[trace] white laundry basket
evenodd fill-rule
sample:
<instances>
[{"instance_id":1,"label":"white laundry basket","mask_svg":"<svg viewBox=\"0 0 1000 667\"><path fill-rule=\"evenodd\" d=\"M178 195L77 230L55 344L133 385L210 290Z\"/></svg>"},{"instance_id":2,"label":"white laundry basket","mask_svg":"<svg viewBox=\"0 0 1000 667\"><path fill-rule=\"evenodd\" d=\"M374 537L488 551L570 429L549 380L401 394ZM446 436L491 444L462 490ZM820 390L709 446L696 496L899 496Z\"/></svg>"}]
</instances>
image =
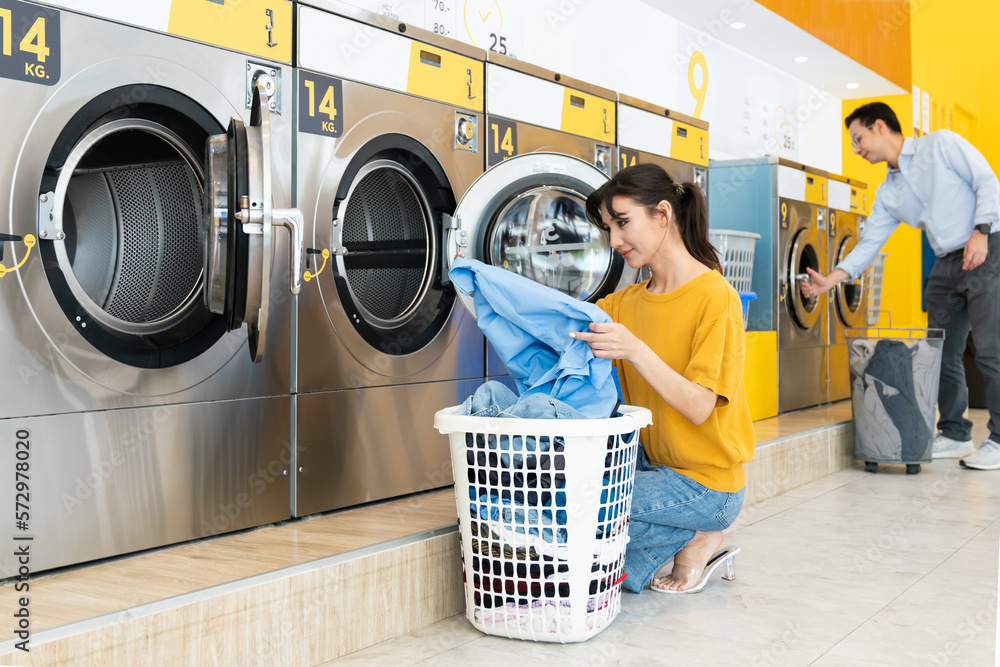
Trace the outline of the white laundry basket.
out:
<instances>
[{"instance_id":1,"label":"white laundry basket","mask_svg":"<svg viewBox=\"0 0 1000 667\"><path fill-rule=\"evenodd\" d=\"M562 643L584 641L602 630L618 615L633 481L641 428L652 422L650 410L621 405L619 417L597 420L492 418L463 415L461 405L436 412L433 426L449 437L455 484L464 571L467 617L481 632L513 638Z\"/></svg>"},{"instance_id":2,"label":"white laundry basket","mask_svg":"<svg viewBox=\"0 0 1000 667\"><path fill-rule=\"evenodd\" d=\"M760 238L759 234L749 232L733 230L710 229L708 234L710 243L717 249L724 276L734 287L739 292L752 292L751 288L755 242Z\"/></svg>"}]
</instances>

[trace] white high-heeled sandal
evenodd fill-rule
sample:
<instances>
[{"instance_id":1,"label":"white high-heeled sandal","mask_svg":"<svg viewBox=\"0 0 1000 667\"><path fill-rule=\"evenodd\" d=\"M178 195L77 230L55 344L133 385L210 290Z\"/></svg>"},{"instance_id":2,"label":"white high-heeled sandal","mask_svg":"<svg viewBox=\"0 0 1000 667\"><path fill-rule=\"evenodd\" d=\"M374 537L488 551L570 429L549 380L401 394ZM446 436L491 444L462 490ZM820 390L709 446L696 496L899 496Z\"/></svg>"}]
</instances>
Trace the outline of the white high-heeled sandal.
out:
<instances>
[{"instance_id":1,"label":"white high-heeled sandal","mask_svg":"<svg viewBox=\"0 0 1000 667\"><path fill-rule=\"evenodd\" d=\"M688 594L701 592L716 569L722 566L723 570L722 578L731 582L735 577L734 560L741 551L741 547L724 547L715 553L702 570L698 583L689 589L681 590L675 590L659 588L655 584L656 579L650 580L650 587L654 592L669 594Z\"/></svg>"}]
</instances>

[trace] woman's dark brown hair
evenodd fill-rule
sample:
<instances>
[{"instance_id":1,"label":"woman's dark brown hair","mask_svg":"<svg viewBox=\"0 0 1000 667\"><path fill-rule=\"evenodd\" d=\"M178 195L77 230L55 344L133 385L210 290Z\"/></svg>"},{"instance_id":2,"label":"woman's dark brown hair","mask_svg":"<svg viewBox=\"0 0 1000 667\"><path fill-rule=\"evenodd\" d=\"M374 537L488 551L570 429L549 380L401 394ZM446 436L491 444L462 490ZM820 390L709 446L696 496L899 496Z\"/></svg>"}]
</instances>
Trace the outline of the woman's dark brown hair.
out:
<instances>
[{"instance_id":1,"label":"woman's dark brown hair","mask_svg":"<svg viewBox=\"0 0 1000 667\"><path fill-rule=\"evenodd\" d=\"M606 209L613 219L621 219L621 215L612 208L613 197L623 196L644 207L653 216L660 201L668 201L674 213L674 220L686 249L696 259L709 268L722 271L717 252L708 239L708 214L704 196L699 187L689 182L682 185L676 184L661 166L651 163L642 163L627 168L619 172L589 196L585 205L588 219L599 227L606 229L602 219L602 209Z\"/></svg>"}]
</instances>

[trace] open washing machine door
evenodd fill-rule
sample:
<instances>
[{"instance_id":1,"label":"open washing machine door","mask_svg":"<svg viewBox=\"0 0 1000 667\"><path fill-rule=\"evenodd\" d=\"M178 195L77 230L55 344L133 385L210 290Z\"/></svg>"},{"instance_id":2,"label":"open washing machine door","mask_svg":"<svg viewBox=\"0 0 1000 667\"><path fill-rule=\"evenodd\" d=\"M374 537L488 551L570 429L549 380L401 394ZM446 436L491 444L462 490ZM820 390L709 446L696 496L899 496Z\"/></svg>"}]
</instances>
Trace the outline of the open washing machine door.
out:
<instances>
[{"instance_id":1,"label":"open washing machine door","mask_svg":"<svg viewBox=\"0 0 1000 667\"><path fill-rule=\"evenodd\" d=\"M285 227L290 234L289 291L296 296L300 289L300 264L302 253L302 217L298 209L274 209L272 204L269 117L266 97L257 86L253 91L250 125L233 118L225 134L209 136L206 159L206 188L204 225L204 303L211 312L223 315L228 331L247 323L250 356L254 364L262 360L265 348L272 259L272 233L274 225Z\"/></svg>"},{"instance_id":2,"label":"open washing machine door","mask_svg":"<svg viewBox=\"0 0 1000 667\"><path fill-rule=\"evenodd\" d=\"M817 324L821 314L817 295L807 297L803 294L800 279L808 275L806 269L810 268L821 273L826 269L821 265L817 234L814 230L807 228L798 231L789 245L786 265L785 288L787 292L786 300L796 325L802 329L809 330Z\"/></svg>"},{"instance_id":3,"label":"open washing machine door","mask_svg":"<svg viewBox=\"0 0 1000 667\"><path fill-rule=\"evenodd\" d=\"M623 274L629 270L621 256L612 250L608 233L588 221L585 209L587 196L609 179L603 172L581 159L557 153L531 153L511 158L491 168L474 182L458 204L454 217L445 220L445 274L456 258L468 258L501 267L582 300L594 302L619 288L625 282L634 282L634 274L623 281ZM462 303L474 314L472 298L459 293Z\"/></svg>"}]
</instances>

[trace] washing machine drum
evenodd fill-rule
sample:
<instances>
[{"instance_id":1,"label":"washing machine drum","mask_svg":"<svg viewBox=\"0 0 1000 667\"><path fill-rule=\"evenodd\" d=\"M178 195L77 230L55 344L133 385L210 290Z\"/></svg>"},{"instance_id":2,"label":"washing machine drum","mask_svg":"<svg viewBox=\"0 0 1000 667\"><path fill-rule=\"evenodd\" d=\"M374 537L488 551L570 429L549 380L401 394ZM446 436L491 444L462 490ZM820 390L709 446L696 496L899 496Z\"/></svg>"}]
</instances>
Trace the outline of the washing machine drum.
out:
<instances>
[{"instance_id":1,"label":"washing machine drum","mask_svg":"<svg viewBox=\"0 0 1000 667\"><path fill-rule=\"evenodd\" d=\"M94 315L116 323L121 330L165 331L187 306L196 300L202 261L198 233L202 194L197 175L188 163L180 159L168 159L156 165L134 165L84 172L73 177L67 190L64 223L70 240L67 255L72 271L88 298L82 302Z\"/></svg>"},{"instance_id":2,"label":"washing machine drum","mask_svg":"<svg viewBox=\"0 0 1000 667\"><path fill-rule=\"evenodd\" d=\"M201 225L204 196L202 153L208 134L222 130L214 118L185 98L152 92L149 102L116 109L109 113L102 101L115 98L113 90L80 111L59 136L49 156L40 189L39 233L46 274L57 301L77 332L108 357L140 368L164 368L198 357L225 333L225 327L202 303L203 259Z\"/></svg>"},{"instance_id":3,"label":"washing machine drum","mask_svg":"<svg viewBox=\"0 0 1000 667\"><path fill-rule=\"evenodd\" d=\"M340 208L339 239L344 252L339 254L342 270L353 301L359 306L368 322L381 327L399 327L417 311L435 276L437 238L432 214L422 188L412 173L402 164L393 160L375 160L365 165L358 174L354 184Z\"/></svg>"},{"instance_id":4,"label":"washing machine drum","mask_svg":"<svg viewBox=\"0 0 1000 667\"><path fill-rule=\"evenodd\" d=\"M454 292L441 282L440 215L454 210L455 200L447 175L432 152L413 138L395 133L377 137L355 151L340 177L334 202L331 234L333 277L337 297L330 312L340 323L339 311L370 348L395 357L417 353L432 342L449 321L455 303Z\"/></svg>"},{"instance_id":5,"label":"washing machine drum","mask_svg":"<svg viewBox=\"0 0 1000 667\"><path fill-rule=\"evenodd\" d=\"M789 248L786 282L789 292L787 300L795 324L802 329L810 329L818 323L821 314L819 298L815 295L807 297L803 294L801 279L808 275L807 268L823 274L826 268L821 265L815 231L808 229L801 229L794 235Z\"/></svg>"}]
</instances>

